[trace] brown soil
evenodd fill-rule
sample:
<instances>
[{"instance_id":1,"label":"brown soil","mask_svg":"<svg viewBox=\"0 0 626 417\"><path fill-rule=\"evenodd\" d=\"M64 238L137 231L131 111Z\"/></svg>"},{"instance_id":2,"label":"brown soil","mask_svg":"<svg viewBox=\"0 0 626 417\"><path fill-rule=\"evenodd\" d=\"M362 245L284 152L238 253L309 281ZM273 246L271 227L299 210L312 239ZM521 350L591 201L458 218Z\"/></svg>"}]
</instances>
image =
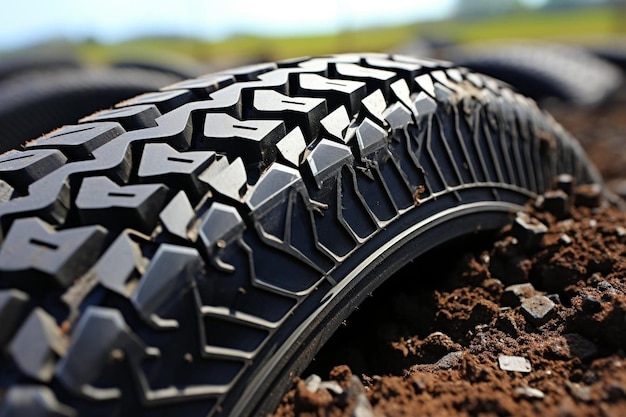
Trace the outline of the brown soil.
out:
<instances>
[{"instance_id":1,"label":"brown soil","mask_svg":"<svg viewBox=\"0 0 626 417\"><path fill-rule=\"evenodd\" d=\"M529 216L521 215L495 238L461 242L437 250L400 271L354 314L318 355L312 365L285 396L274 416L501 416L626 416L626 214L594 197L594 189L579 188L569 197L560 191L550 192L529 207ZM610 106L592 110L554 108L550 111L581 141L616 193L626 194L626 90ZM451 253L460 254L456 260L449 260Z\"/></svg>"}]
</instances>

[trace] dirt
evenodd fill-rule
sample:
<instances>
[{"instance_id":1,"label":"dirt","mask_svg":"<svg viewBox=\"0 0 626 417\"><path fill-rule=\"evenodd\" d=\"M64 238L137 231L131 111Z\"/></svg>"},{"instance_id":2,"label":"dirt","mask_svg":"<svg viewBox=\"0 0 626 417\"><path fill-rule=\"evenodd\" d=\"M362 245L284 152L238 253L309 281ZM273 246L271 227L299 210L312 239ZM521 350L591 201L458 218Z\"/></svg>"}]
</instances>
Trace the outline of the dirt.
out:
<instances>
[{"instance_id":1,"label":"dirt","mask_svg":"<svg viewBox=\"0 0 626 417\"><path fill-rule=\"evenodd\" d=\"M521 215L494 238L488 235L479 241L459 241L405 267L364 304L329 341L303 376L294 380L294 387L285 395L274 416L350 416L354 417L385 416L626 416L626 215L599 197L595 187L579 187L569 190L568 178L564 178L560 190L551 191L528 205L528 215ZM580 140L614 192L626 197L626 89L612 102L599 109L550 108L551 113ZM460 254L450 261L450 253Z\"/></svg>"}]
</instances>

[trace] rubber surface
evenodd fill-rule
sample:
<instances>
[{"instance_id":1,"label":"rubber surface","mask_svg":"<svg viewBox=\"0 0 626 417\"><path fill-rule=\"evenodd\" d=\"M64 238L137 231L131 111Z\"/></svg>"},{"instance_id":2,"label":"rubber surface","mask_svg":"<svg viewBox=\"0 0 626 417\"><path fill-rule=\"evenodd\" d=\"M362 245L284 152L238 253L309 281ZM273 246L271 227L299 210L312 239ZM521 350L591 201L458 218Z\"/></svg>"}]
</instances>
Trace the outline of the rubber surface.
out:
<instances>
[{"instance_id":1,"label":"rubber surface","mask_svg":"<svg viewBox=\"0 0 626 417\"><path fill-rule=\"evenodd\" d=\"M619 68L583 49L564 45L536 43L514 43L506 45L499 44L480 47L473 50L465 50L447 58L460 65L501 80L513 86L520 92L537 100L553 98L580 106L592 106L600 104L617 91L623 81Z\"/></svg>"},{"instance_id":2,"label":"rubber surface","mask_svg":"<svg viewBox=\"0 0 626 417\"><path fill-rule=\"evenodd\" d=\"M252 416L272 411L290 380L309 363L318 348L358 303L393 272L419 254L458 235L501 227L528 199L550 188L554 177L568 172L580 183L600 182L599 177L577 143L533 103L492 80L442 62L383 55L345 55L257 65L186 81L143 95L30 142L24 151L12 151L0 156L0 287L0 338L3 348L0 381L4 390L1 416Z\"/></svg>"},{"instance_id":3,"label":"rubber surface","mask_svg":"<svg viewBox=\"0 0 626 417\"><path fill-rule=\"evenodd\" d=\"M33 71L0 82L0 152L21 147L27 140L35 138L63 125L71 123L96 111L110 107L123 100L143 93L153 91L165 85L182 80L178 76L157 71L126 68L64 68Z\"/></svg>"}]
</instances>

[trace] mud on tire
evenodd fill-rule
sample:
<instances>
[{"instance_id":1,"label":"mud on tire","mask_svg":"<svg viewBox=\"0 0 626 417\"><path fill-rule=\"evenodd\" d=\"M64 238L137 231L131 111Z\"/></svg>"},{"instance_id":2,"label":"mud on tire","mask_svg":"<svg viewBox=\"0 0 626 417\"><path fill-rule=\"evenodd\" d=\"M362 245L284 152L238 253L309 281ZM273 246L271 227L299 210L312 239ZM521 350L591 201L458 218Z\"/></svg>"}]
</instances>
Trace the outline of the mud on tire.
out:
<instances>
[{"instance_id":1,"label":"mud on tire","mask_svg":"<svg viewBox=\"0 0 626 417\"><path fill-rule=\"evenodd\" d=\"M272 412L293 376L303 370L321 345L367 294L407 262L429 249L457 236L504 225L531 198L551 187L555 176L568 172L580 183L601 181L575 141L533 103L490 79L443 62L382 55L343 55L252 66L185 81L127 101L28 143L23 151L12 151L0 156L0 286L3 402L0 415L91 416L250 416Z\"/></svg>"}]
</instances>

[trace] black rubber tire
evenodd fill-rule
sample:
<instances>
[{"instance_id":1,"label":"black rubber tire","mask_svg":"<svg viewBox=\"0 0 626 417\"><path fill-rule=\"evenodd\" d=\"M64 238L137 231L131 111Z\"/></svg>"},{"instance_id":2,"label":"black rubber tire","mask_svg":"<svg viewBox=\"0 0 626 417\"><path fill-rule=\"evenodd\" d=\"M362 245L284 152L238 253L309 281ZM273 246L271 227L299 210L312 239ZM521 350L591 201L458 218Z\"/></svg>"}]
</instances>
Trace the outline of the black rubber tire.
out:
<instances>
[{"instance_id":1,"label":"black rubber tire","mask_svg":"<svg viewBox=\"0 0 626 417\"><path fill-rule=\"evenodd\" d=\"M22 76L12 77L0 83L0 153L20 147L28 140L35 138L63 125L73 123L95 111L110 107L119 102L142 93L154 91L163 86L182 80L178 76L150 70L119 68L74 68L42 71L32 71Z\"/></svg>"},{"instance_id":2,"label":"black rubber tire","mask_svg":"<svg viewBox=\"0 0 626 417\"><path fill-rule=\"evenodd\" d=\"M26 73L32 72L56 70L70 70L82 67L79 61L73 54L63 51L56 50L50 51L45 51L39 50L23 54L4 54L0 62L0 81L4 81L12 77L20 76Z\"/></svg>"},{"instance_id":3,"label":"black rubber tire","mask_svg":"<svg viewBox=\"0 0 626 417\"><path fill-rule=\"evenodd\" d=\"M537 100L555 99L578 106L596 106L610 98L621 86L623 78L618 68L612 64L597 57L584 49L568 46L537 43L520 43L518 44L499 44L481 47L475 49L458 51L448 58L457 64L501 80L513 86L521 93Z\"/></svg>"},{"instance_id":4,"label":"black rubber tire","mask_svg":"<svg viewBox=\"0 0 626 417\"><path fill-rule=\"evenodd\" d=\"M623 41L620 43L610 44L602 47L592 48L591 52L599 58L609 62L618 67L622 70L622 72L626 73L626 44L623 43L626 42L626 37L621 39Z\"/></svg>"},{"instance_id":5,"label":"black rubber tire","mask_svg":"<svg viewBox=\"0 0 626 417\"><path fill-rule=\"evenodd\" d=\"M168 74L181 79L186 79L198 77L208 73L209 72L209 67L195 62L187 62L178 64L147 61L122 60L112 64L112 68L117 68L132 69L132 68L163 73Z\"/></svg>"},{"instance_id":6,"label":"black rubber tire","mask_svg":"<svg viewBox=\"0 0 626 417\"><path fill-rule=\"evenodd\" d=\"M0 156L0 221L3 239L0 249L0 290L2 416L46 415L63 416L263 416L274 409L293 377L303 370L324 342L359 303L395 271L425 251L464 234L501 228L532 198L550 188L557 174L571 174L578 183L600 183L600 178L574 139L532 102L492 80L441 62L383 55L342 55L251 66L181 83L129 101L112 111L103 111L30 143L23 152L13 151Z\"/></svg>"}]
</instances>

